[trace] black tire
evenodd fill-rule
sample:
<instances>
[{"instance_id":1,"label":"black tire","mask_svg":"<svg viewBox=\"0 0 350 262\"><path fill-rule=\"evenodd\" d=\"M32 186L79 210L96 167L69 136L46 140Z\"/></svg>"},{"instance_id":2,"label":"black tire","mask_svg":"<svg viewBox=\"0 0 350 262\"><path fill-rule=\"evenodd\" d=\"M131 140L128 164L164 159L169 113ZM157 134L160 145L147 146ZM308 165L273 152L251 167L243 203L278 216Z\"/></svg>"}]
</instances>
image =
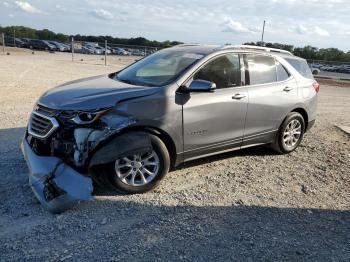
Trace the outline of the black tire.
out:
<instances>
[{"instance_id":1,"label":"black tire","mask_svg":"<svg viewBox=\"0 0 350 262\"><path fill-rule=\"evenodd\" d=\"M161 139L154 135L149 134L151 141L152 146L159 159L159 166L158 171L154 177L152 181L144 185L139 185L135 186L129 185L123 182L117 175L115 168L115 162L111 163L107 166L108 176L110 181L113 188L118 191L123 193L132 194L144 193L152 190L158 186L160 182L168 172L170 167L170 159L168 151L165 145Z\"/></svg>"},{"instance_id":2,"label":"black tire","mask_svg":"<svg viewBox=\"0 0 350 262\"><path fill-rule=\"evenodd\" d=\"M279 153L283 154L287 154L292 152L299 146L302 141L305 131L305 121L303 117L300 113L294 112L290 112L286 117L279 129L277 134L275 142L273 146L273 149ZM288 146L284 141L286 128L291 124L296 122L293 120L295 120L300 123L300 135L297 140L295 144Z\"/></svg>"}]
</instances>

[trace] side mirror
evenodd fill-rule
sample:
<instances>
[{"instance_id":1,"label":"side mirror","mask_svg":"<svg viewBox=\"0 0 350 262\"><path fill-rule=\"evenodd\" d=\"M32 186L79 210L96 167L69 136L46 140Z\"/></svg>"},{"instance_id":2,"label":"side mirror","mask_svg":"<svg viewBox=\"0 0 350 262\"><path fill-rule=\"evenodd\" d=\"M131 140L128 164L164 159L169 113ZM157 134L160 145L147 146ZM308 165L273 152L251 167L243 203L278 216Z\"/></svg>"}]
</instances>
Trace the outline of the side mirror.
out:
<instances>
[{"instance_id":1,"label":"side mirror","mask_svg":"<svg viewBox=\"0 0 350 262\"><path fill-rule=\"evenodd\" d=\"M192 81L189 87L185 88L184 87L184 91L191 92L213 92L216 88L216 84L212 82L204 80L197 79Z\"/></svg>"}]
</instances>

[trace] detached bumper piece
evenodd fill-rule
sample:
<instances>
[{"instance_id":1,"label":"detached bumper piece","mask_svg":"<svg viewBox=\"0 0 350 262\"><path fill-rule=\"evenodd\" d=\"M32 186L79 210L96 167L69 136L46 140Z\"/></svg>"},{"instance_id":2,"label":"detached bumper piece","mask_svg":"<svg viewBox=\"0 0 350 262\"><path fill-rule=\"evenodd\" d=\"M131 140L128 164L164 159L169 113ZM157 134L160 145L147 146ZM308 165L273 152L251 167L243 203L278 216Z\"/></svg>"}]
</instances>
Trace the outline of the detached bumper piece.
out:
<instances>
[{"instance_id":1,"label":"detached bumper piece","mask_svg":"<svg viewBox=\"0 0 350 262\"><path fill-rule=\"evenodd\" d=\"M87 201L93 199L92 195L93 187L91 178L82 175L64 163L59 158L53 157L44 157L36 155L26 140L25 138L22 142L21 147L29 169L29 183L36 197L45 208L52 213L60 213L70 208L75 204L81 201Z\"/></svg>"}]
</instances>

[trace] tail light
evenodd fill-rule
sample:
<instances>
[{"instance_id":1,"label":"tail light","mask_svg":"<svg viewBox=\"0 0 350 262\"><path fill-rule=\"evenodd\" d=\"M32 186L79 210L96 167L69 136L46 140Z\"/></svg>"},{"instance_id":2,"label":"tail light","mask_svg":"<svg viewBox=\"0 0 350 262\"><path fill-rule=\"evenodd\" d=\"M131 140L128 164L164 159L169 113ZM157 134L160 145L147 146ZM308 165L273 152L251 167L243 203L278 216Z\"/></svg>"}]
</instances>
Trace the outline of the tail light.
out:
<instances>
[{"instance_id":1,"label":"tail light","mask_svg":"<svg viewBox=\"0 0 350 262\"><path fill-rule=\"evenodd\" d=\"M318 82L314 82L313 85L314 88L317 94L320 90L320 84Z\"/></svg>"}]
</instances>

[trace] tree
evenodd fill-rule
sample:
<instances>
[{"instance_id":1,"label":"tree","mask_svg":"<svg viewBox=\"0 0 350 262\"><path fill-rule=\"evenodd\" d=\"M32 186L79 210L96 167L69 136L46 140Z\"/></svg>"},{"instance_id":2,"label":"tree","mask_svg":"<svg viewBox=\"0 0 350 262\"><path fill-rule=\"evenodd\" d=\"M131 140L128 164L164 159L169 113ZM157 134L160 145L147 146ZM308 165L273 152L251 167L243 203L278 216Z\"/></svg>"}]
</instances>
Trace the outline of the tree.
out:
<instances>
[{"instance_id":1,"label":"tree","mask_svg":"<svg viewBox=\"0 0 350 262\"><path fill-rule=\"evenodd\" d=\"M60 33L54 33L48 29L38 30L27 27L21 26L13 26L1 27L0 25L0 33L4 33L8 36L13 36L14 28L16 32L16 37L24 37L34 39L50 40L54 40L62 42L69 42L72 36L75 41L82 41L104 43L106 39L110 44L132 45L139 46L147 46L165 48L163 47L168 47L182 43L175 41L166 41L162 42L156 41L151 41L143 37L129 38L131 39L124 38L120 38L109 36L92 36L90 35L86 36L78 34L76 35L67 35Z\"/></svg>"},{"instance_id":2,"label":"tree","mask_svg":"<svg viewBox=\"0 0 350 262\"><path fill-rule=\"evenodd\" d=\"M331 61L346 62L350 62L350 52L346 53L336 48L332 48L320 49L317 48L312 46L298 47L294 47L293 45L289 45L277 43L265 43L266 47L282 49L282 50L286 50L291 52L295 55L303 58L309 60L324 60ZM259 42L252 42L248 43L245 43L245 45L250 45L259 46Z\"/></svg>"}]
</instances>

